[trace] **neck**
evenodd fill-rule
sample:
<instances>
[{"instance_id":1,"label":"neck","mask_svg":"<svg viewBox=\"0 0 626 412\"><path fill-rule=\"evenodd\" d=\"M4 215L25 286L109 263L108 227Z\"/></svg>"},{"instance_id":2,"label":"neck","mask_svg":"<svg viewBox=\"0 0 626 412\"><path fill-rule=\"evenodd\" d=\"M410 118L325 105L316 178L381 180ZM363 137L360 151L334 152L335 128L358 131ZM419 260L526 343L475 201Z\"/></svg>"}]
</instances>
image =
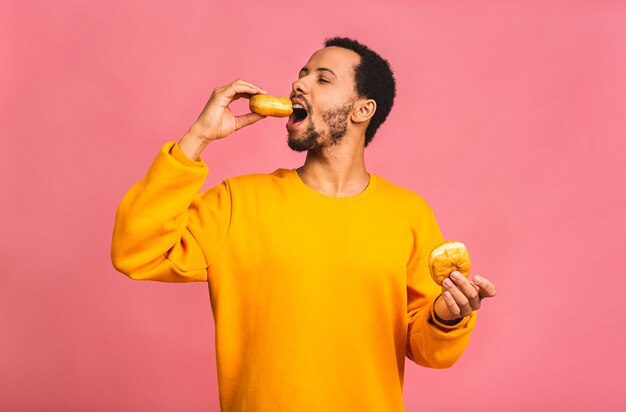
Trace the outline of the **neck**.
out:
<instances>
[{"instance_id":1,"label":"neck","mask_svg":"<svg viewBox=\"0 0 626 412\"><path fill-rule=\"evenodd\" d=\"M340 145L313 149L308 151L304 165L297 169L301 179L306 185L323 194L333 197L344 197L357 195L363 191L369 183L370 177L366 169L364 159L364 149L362 142L344 139Z\"/></svg>"}]
</instances>

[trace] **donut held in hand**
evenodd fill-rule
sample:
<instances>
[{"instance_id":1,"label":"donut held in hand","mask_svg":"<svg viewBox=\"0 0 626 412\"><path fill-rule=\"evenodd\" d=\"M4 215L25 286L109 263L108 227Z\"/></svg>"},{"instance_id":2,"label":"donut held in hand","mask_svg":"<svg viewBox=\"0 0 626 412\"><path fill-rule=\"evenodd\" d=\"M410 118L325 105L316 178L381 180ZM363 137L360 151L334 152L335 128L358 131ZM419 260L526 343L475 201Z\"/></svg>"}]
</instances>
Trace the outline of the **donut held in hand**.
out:
<instances>
[{"instance_id":1,"label":"donut held in hand","mask_svg":"<svg viewBox=\"0 0 626 412\"><path fill-rule=\"evenodd\" d=\"M282 117L288 117L293 111L291 99L284 97L277 97L265 94L258 94L251 96L249 102L249 106L251 111L263 116Z\"/></svg>"},{"instance_id":2,"label":"donut held in hand","mask_svg":"<svg viewBox=\"0 0 626 412\"><path fill-rule=\"evenodd\" d=\"M471 263L469 253L466 247L462 242L452 240L444 242L433 249L430 254L429 259L429 265L431 277L438 285L442 285L443 280L450 275L453 271L457 271L467 278L469 276Z\"/></svg>"}]
</instances>

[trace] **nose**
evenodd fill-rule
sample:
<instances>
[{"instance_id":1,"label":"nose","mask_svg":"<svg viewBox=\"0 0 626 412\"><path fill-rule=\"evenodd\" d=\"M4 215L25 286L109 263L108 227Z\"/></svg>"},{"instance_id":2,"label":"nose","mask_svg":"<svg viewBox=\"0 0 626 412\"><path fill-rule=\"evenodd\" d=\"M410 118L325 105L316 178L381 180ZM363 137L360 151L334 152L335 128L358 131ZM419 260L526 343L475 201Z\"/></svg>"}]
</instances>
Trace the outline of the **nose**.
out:
<instances>
[{"instance_id":1,"label":"nose","mask_svg":"<svg viewBox=\"0 0 626 412\"><path fill-rule=\"evenodd\" d=\"M304 75L303 77L301 77L297 80L292 83L292 89L293 95L306 94L307 90L307 87L304 81L305 77Z\"/></svg>"}]
</instances>

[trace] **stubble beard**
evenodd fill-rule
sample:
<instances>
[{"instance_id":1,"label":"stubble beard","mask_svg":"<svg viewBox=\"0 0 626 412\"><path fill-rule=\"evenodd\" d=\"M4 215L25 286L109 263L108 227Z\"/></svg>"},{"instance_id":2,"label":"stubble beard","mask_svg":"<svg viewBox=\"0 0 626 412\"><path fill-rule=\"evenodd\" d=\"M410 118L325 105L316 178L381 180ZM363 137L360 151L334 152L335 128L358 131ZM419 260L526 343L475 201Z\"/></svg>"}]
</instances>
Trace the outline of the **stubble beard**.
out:
<instances>
[{"instance_id":1,"label":"stubble beard","mask_svg":"<svg viewBox=\"0 0 626 412\"><path fill-rule=\"evenodd\" d=\"M288 136L288 145L293 151L300 152L318 148L323 146L328 147L339 145L342 141L347 132L348 117L353 107L354 100L350 100L343 105L328 110L322 113L322 119L328 126L329 143L322 143L321 139L324 133L316 128L311 120L303 134L302 138L296 140Z\"/></svg>"}]
</instances>

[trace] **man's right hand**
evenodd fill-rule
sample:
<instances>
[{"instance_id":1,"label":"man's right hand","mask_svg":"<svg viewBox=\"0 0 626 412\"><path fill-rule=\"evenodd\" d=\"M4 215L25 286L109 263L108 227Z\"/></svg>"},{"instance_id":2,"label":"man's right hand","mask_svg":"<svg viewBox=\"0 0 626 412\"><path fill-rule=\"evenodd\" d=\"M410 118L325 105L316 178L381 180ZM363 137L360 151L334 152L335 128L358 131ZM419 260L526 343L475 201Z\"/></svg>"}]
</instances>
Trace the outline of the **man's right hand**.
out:
<instances>
[{"instance_id":1,"label":"man's right hand","mask_svg":"<svg viewBox=\"0 0 626 412\"><path fill-rule=\"evenodd\" d=\"M215 88L207 103L195 123L179 142L180 149L191 159L197 159L201 151L212 141L221 139L244 127L259 121L265 117L252 112L236 117L229 108L231 102L240 98L250 98L253 94L268 93L263 89L242 79L238 79L233 82L222 87Z\"/></svg>"},{"instance_id":2,"label":"man's right hand","mask_svg":"<svg viewBox=\"0 0 626 412\"><path fill-rule=\"evenodd\" d=\"M225 86L214 89L211 96L193 127L195 127L200 135L206 140L211 141L223 138L244 127L264 118L265 117L252 112L241 116L235 116L228 106L233 101L243 97L249 99L253 94L266 93L265 90L242 79L238 79L233 82Z\"/></svg>"}]
</instances>

